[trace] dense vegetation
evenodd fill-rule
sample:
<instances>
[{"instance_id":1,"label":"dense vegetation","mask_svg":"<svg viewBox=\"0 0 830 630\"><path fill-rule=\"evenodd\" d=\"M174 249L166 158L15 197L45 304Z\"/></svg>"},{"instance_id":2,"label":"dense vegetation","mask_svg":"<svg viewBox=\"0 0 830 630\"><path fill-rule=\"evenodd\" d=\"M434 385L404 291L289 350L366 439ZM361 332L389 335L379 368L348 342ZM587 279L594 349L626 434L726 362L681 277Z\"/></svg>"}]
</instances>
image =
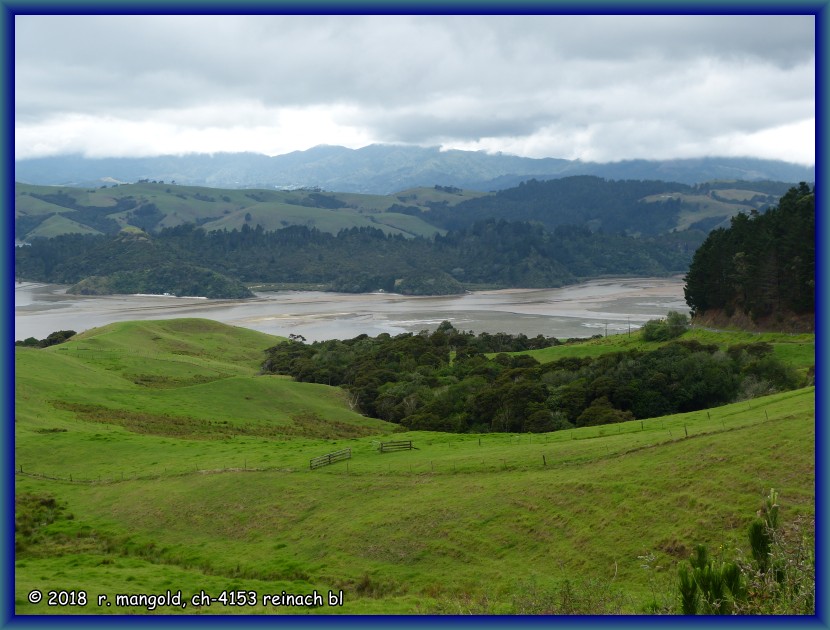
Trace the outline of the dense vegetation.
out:
<instances>
[{"instance_id":1,"label":"dense vegetation","mask_svg":"<svg viewBox=\"0 0 830 630\"><path fill-rule=\"evenodd\" d=\"M44 348L63 343L74 336L76 332L72 330L61 330L50 333L46 338L38 340L36 337L29 337L23 340L14 341L16 346L22 346L40 348Z\"/></svg>"},{"instance_id":2,"label":"dense vegetation","mask_svg":"<svg viewBox=\"0 0 830 630\"><path fill-rule=\"evenodd\" d=\"M717 191L727 187L740 187L739 183L687 185L662 181L610 181L591 176L577 176L547 181L529 180L516 187L500 191L492 195L464 201L453 207L435 204L427 219L449 229L458 229L480 220L490 218L514 221L532 221L540 223L550 230L563 225L577 225L612 233L656 235L670 231L676 227L681 211L689 211L695 205L683 201L683 197L694 195L710 199L711 203L732 201L720 197ZM787 187L782 184L765 187L748 184L749 188L759 188L758 193L742 201L742 211L763 210L776 200L777 196L765 194L759 190L777 191L779 196ZM726 217L718 216L716 221L721 221Z\"/></svg>"},{"instance_id":3,"label":"dense vegetation","mask_svg":"<svg viewBox=\"0 0 830 630\"><path fill-rule=\"evenodd\" d=\"M91 295L136 294L168 294L178 296L200 296L208 298L222 298L233 299L253 297L253 293L241 283L208 269L198 267L192 264L166 262L153 267L141 268L137 270L120 270L105 276L90 276L69 287L68 292L72 294Z\"/></svg>"},{"instance_id":4,"label":"dense vegetation","mask_svg":"<svg viewBox=\"0 0 830 630\"><path fill-rule=\"evenodd\" d=\"M343 292L391 291L408 294L447 294L464 292L465 286L482 283L508 287L556 287L586 277L615 274L660 275L685 269L695 245L679 234L643 239L592 233L584 228L558 228L553 234L536 225L490 220L434 239L394 237L374 228L353 228L334 235L311 228L295 226L271 232L245 225L239 230L206 232L190 224L166 229L153 236L143 232L112 235L66 235L50 239L35 239L29 247L16 247L16 276L33 280L73 284L91 276L110 276L107 280L83 285L103 285L124 292L168 292L183 295L209 295L204 291L222 286L215 274L189 288L183 277L166 285L158 279L161 271L199 267L241 283L312 283ZM215 289L210 297L240 297L240 287L228 286L224 294ZM139 284L145 270L150 270L151 278Z\"/></svg>"},{"instance_id":5,"label":"dense vegetation","mask_svg":"<svg viewBox=\"0 0 830 630\"><path fill-rule=\"evenodd\" d=\"M350 392L353 405L367 415L403 425L409 429L461 432L547 432L576 427L601 425L702 409L794 387L799 385L799 376L772 355L772 346L762 343L733 345L724 352L715 345L678 341L649 352L634 350L595 357L569 358L542 364L530 356L503 353L547 347L560 343L553 338L481 334L459 331L446 321L433 333L367 336L307 344L292 339L270 348L263 368L266 372L291 375L298 381L340 385ZM500 353L489 359L483 353Z\"/></svg>"},{"instance_id":6,"label":"dense vegetation","mask_svg":"<svg viewBox=\"0 0 830 630\"><path fill-rule=\"evenodd\" d=\"M814 313L815 304L815 190L803 183L799 187L790 189L777 206L763 214L739 215L732 218L730 228L713 230L695 254L686 277L686 300L695 316L703 316L712 311L724 311L728 317L738 312L756 321L765 318L781 319L790 314L802 315Z\"/></svg>"}]
</instances>

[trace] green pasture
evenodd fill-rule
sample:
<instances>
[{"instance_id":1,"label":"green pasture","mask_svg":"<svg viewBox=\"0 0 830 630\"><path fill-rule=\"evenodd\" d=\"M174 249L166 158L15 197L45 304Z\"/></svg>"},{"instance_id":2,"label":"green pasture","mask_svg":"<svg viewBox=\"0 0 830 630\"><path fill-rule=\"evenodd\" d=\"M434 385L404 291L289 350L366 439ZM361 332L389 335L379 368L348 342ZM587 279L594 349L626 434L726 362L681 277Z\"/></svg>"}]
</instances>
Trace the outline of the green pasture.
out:
<instances>
[{"instance_id":1,"label":"green pasture","mask_svg":"<svg viewBox=\"0 0 830 630\"><path fill-rule=\"evenodd\" d=\"M342 390L258 374L258 362L278 338L202 320L113 323L47 349L17 348L15 355L15 461L19 519L33 512L34 531L21 535L15 561L15 611L19 614L420 614L451 612L536 613L532 598L558 592L566 582L585 593L612 593L624 613L643 612L653 598L671 600L677 566L698 542L718 553L747 552L746 529L771 486L780 492L783 521L814 513L814 388L806 388L687 414L544 434L457 434L396 431L399 427L355 414ZM257 592L257 606L115 607L115 594L182 592L186 601L202 590L212 595L239 589ZM262 607L263 593L307 593L343 590L344 607ZM27 601L32 589L85 590L90 602L85 606L55 608ZM352 458L311 471L309 459L349 447ZM410 439L415 449L383 453L380 442ZM97 606L98 595L106 595L112 606ZM651 554L655 560L644 569L643 557Z\"/></svg>"},{"instance_id":2,"label":"green pasture","mask_svg":"<svg viewBox=\"0 0 830 630\"><path fill-rule=\"evenodd\" d=\"M666 197L676 198L688 206L681 211L675 227L679 231L686 230L693 224L703 219L721 216L730 217L740 212L748 213L752 210L752 206L740 203L751 198L756 194L749 191L730 190L728 194L720 195L733 201L730 203L721 201L705 195L674 193L667 195L653 195L643 199L647 202L664 202ZM716 191L719 195L724 191ZM694 207L693 211L688 207Z\"/></svg>"},{"instance_id":3,"label":"green pasture","mask_svg":"<svg viewBox=\"0 0 830 630\"><path fill-rule=\"evenodd\" d=\"M443 231L427 223L417 216L387 212L393 204L414 205L428 212L428 202L445 201L451 205L482 194L467 192L453 194L431 189L419 189L405 192L406 203L401 200L401 195L374 195L351 193L318 193L308 190L248 190L224 189L146 182L99 189L61 188L16 184L16 213L27 215L51 213L67 214L66 218L53 216L26 236L51 237L71 232L92 233L98 232L69 219L74 210L35 198L31 194L53 194L59 190L72 197L78 205L104 208L116 205L119 199L132 196L139 204L153 203L164 215L157 227L171 227L187 223L197 223L207 230L238 229L247 224L253 227L259 224L267 231L279 230L291 225L304 225L335 234L341 230L356 227L375 227L387 233L429 237ZM314 194L322 194L343 203L345 207L330 209L318 206ZM125 227L130 210L111 213L107 215Z\"/></svg>"},{"instance_id":4,"label":"green pasture","mask_svg":"<svg viewBox=\"0 0 830 630\"><path fill-rule=\"evenodd\" d=\"M776 356L788 364L798 369L809 368L815 364L815 334L758 333L735 331L713 331L700 328L692 328L680 337L679 341L692 340L705 344L713 344L725 349L732 345L763 342L771 344ZM593 357L615 352L625 352L633 350L652 351L666 342L642 341L640 330L629 334L621 334L519 353L532 356L542 363L573 357Z\"/></svg>"},{"instance_id":5,"label":"green pasture","mask_svg":"<svg viewBox=\"0 0 830 630\"><path fill-rule=\"evenodd\" d=\"M73 220L65 213L51 216L45 220L34 230L27 235L27 238L50 238L64 234L74 233L79 234L100 234L98 230L79 223Z\"/></svg>"}]
</instances>

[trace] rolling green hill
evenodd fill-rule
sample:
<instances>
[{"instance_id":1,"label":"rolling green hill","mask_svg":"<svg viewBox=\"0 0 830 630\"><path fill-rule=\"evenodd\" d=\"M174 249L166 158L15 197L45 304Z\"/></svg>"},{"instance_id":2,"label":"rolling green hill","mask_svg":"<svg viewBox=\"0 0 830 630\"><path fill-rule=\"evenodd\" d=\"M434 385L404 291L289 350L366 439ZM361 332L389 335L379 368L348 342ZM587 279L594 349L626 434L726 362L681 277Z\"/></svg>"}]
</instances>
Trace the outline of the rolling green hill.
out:
<instances>
[{"instance_id":1,"label":"rolling green hill","mask_svg":"<svg viewBox=\"0 0 830 630\"><path fill-rule=\"evenodd\" d=\"M294 190L290 191L222 189L149 182L91 189L41 186L15 183L16 236L21 240L39 237L52 237L67 233L113 233L131 224L149 231L190 223L201 225L207 230L239 229L244 225L261 225L267 232L294 225L312 227L332 233L355 227L375 227L387 233L408 236L431 236L446 231L428 223L420 214L429 212L432 203L450 207L465 200L480 197L483 193L422 188L409 190L393 195L375 195L351 193L324 193L313 190Z\"/></svg>"},{"instance_id":2,"label":"rolling green hill","mask_svg":"<svg viewBox=\"0 0 830 630\"><path fill-rule=\"evenodd\" d=\"M746 528L771 486L780 492L784 522L814 514L814 388L807 388L688 414L536 435L395 432L396 426L354 414L340 390L258 373L264 350L278 341L272 336L201 320L114 323L45 349L15 349L16 542L14 611L19 614L78 614L445 613L644 612L654 602L665 612L676 611L675 570L698 542L725 553L747 551ZM343 591L344 607L263 607L263 594L308 594ZM115 594L161 593L182 591L187 607L116 607ZM31 590L84 590L86 606L50 607L27 600ZM257 605L191 605L191 596L203 590L214 597L235 590L257 591ZM350 447L352 459L310 471L309 458ZM379 453L379 441L411 439L418 450Z\"/></svg>"},{"instance_id":3,"label":"rolling green hill","mask_svg":"<svg viewBox=\"0 0 830 630\"><path fill-rule=\"evenodd\" d=\"M596 177L586 176L529 184L496 193L485 193L444 186L412 188L388 195L320 191L315 189L286 190L210 188L152 181L89 189L15 184L16 237L21 240L71 233L113 233L131 224L151 232L188 223L198 224L208 231L260 226L267 232L295 225L311 227L334 234L343 229L369 227L409 237L445 234L448 227L456 229L486 218L539 221L551 230L557 225L586 225L593 229L652 234L673 230L700 229L706 232L739 213L762 209L776 202L788 185L768 182L717 182L695 187L670 182L609 182Z\"/></svg>"}]
</instances>

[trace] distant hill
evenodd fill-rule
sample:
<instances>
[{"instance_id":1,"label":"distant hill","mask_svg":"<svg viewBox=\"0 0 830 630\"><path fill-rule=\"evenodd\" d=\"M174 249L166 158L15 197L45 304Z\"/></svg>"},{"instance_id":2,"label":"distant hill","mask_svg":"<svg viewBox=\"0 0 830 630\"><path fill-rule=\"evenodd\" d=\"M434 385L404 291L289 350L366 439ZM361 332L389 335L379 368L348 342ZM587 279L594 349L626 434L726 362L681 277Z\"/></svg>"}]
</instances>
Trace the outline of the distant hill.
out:
<instances>
[{"instance_id":1,"label":"distant hill","mask_svg":"<svg viewBox=\"0 0 830 630\"><path fill-rule=\"evenodd\" d=\"M761 212L773 205L792 185L781 182L756 182L738 181L706 183L692 186L683 183L647 180L608 180L586 175L544 181L530 180L510 189L463 201L454 206L433 204L429 215L423 215L429 222L447 229L461 229L483 219L538 222L550 230L563 225L583 226L593 231L601 230L608 233L638 235L654 235L676 230L697 230L704 232L729 223L730 218L741 213Z\"/></svg>"},{"instance_id":2,"label":"distant hill","mask_svg":"<svg viewBox=\"0 0 830 630\"><path fill-rule=\"evenodd\" d=\"M782 182L760 181L727 181L692 186L678 182L606 180L595 176L575 176L545 181L531 180L516 187L490 194L441 185L408 189L391 196L343 192L321 192L317 189L276 190L260 189L218 189L152 181L92 188L36 186L18 183L15 187L15 237L21 241L64 234L114 234L130 226L150 233L185 224L194 224L208 231L262 227L266 232L299 225L334 234L344 229L372 227L391 235L432 237L449 229L463 229L480 220L535 221L550 229L563 225L582 226L591 230L636 235L654 235L674 230L697 230L703 233L727 223L733 215L770 208L792 185Z\"/></svg>"},{"instance_id":3,"label":"distant hill","mask_svg":"<svg viewBox=\"0 0 830 630\"><path fill-rule=\"evenodd\" d=\"M391 145L371 145L357 150L336 146L320 146L273 157L252 153L193 154L142 158L113 158L95 159L74 155L22 160L15 162L15 180L31 184L85 187L116 183L133 183L143 179L177 183L182 185L228 188L295 188L314 187L343 192L390 194L414 187L441 185L480 191L502 190L533 178L542 180L578 175L594 175L602 178L674 181L689 184L718 180L772 180L794 183L815 181L815 168L772 160L713 157L664 161L632 160L610 163L584 162L553 158L534 159L501 154Z\"/></svg>"},{"instance_id":4,"label":"distant hill","mask_svg":"<svg viewBox=\"0 0 830 630\"><path fill-rule=\"evenodd\" d=\"M334 234L343 229L373 227L392 235L429 237L445 231L423 219L432 206L452 207L460 202L478 197L481 193L451 188L410 189L395 196L370 195L351 193L323 193L313 189L282 191L259 189L220 189L143 181L139 183L90 188L36 186L17 183L15 187L15 234L18 239L49 238L63 234L114 234L130 225L150 232L189 223L199 225L207 231L240 229L245 225L271 231L293 226L303 226Z\"/></svg>"}]
</instances>

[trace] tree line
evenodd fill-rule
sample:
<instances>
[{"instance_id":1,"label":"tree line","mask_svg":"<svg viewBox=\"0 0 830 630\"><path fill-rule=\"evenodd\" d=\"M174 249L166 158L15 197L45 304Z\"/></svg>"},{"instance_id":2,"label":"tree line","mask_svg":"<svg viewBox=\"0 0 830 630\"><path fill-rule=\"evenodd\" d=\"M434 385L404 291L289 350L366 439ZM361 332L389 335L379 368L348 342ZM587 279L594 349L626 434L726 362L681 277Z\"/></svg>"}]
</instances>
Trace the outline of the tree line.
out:
<instances>
[{"instance_id":1,"label":"tree line","mask_svg":"<svg viewBox=\"0 0 830 630\"><path fill-rule=\"evenodd\" d=\"M34 239L29 247L15 249L16 277L71 285L91 276L106 277L119 273L118 286L145 270L183 266L204 269L239 283L304 283L344 292L383 291L417 295L462 293L470 285L536 288L559 287L583 278L607 275L660 275L685 271L695 246L680 235L672 234L643 239L591 232L586 228L561 226L551 233L538 224L489 219L433 239L392 236L373 228L349 228L335 235L305 226L292 226L271 232L244 224L241 229L206 232L191 223L164 229L157 234L65 235L49 239Z\"/></svg>"},{"instance_id":2,"label":"tree line","mask_svg":"<svg viewBox=\"0 0 830 630\"><path fill-rule=\"evenodd\" d=\"M367 415L399 424L409 429L457 432L547 432L575 427L600 425L703 409L798 386L798 374L775 358L769 343L734 345L723 351L717 346L679 339L652 351L635 350L594 357L566 358L543 364L527 354L505 354L561 344L554 338L482 334L460 331L445 321L432 333L368 336L306 344L293 339L269 348L262 372L289 375L299 381L341 386L349 392L352 406ZM499 353L488 359L486 353Z\"/></svg>"},{"instance_id":3,"label":"tree line","mask_svg":"<svg viewBox=\"0 0 830 630\"><path fill-rule=\"evenodd\" d=\"M815 189L802 182L798 187L793 187L782 197L777 206L764 213L739 214L732 218L730 227L712 231L695 253L686 276L685 296L694 316L701 316L711 311L723 311L728 317L740 312L754 320L769 317L784 317L790 314L802 315L815 312Z\"/></svg>"}]
</instances>

